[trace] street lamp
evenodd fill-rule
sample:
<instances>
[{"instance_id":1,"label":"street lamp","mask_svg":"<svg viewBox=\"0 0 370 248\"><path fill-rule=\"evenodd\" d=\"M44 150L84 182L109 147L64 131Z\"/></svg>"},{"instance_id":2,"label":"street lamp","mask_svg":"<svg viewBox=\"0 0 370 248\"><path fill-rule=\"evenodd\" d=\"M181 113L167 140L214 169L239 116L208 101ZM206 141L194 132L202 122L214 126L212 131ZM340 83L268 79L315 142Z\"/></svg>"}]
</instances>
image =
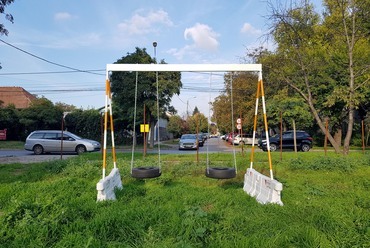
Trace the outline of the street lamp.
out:
<instances>
[{"instance_id":1,"label":"street lamp","mask_svg":"<svg viewBox=\"0 0 370 248\"><path fill-rule=\"evenodd\" d=\"M157 43L155 40L153 43L154 53L154 58L156 64L156 51Z\"/></svg>"},{"instance_id":2,"label":"street lamp","mask_svg":"<svg viewBox=\"0 0 370 248\"><path fill-rule=\"evenodd\" d=\"M189 117L189 113L188 109L189 105L189 100L197 97L195 96L188 98L187 101L187 109L186 113L187 115L187 119Z\"/></svg>"}]
</instances>

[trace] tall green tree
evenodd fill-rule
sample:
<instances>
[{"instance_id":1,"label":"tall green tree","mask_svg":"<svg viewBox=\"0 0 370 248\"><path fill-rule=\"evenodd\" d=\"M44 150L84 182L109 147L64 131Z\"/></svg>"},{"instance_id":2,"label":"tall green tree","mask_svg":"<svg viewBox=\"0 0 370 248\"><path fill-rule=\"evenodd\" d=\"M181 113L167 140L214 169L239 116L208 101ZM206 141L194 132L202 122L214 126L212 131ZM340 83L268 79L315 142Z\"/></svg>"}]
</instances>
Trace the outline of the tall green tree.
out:
<instances>
[{"instance_id":1,"label":"tall green tree","mask_svg":"<svg viewBox=\"0 0 370 248\"><path fill-rule=\"evenodd\" d=\"M133 130L133 126L137 125L136 131L139 124L143 123L144 117L144 108L146 115L146 123L150 123L152 133L150 144L154 146L154 126L159 117L163 116L165 112L169 110L173 113L174 109L170 104L173 94L179 94L182 86L180 72L158 72L159 95L157 96L156 72L125 72L113 72L111 76L111 88L113 95L114 110L116 122L115 126L121 126L128 130ZM149 64L157 62L144 49L136 48L135 52L128 54L115 62L115 64ZM136 75L138 75L136 103L135 107L135 93ZM157 116L157 97L159 101L159 110L160 116ZM134 112L136 106L136 123L134 123ZM165 63L163 60L159 63Z\"/></svg>"},{"instance_id":2,"label":"tall green tree","mask_svg":"<svg viewBox=\"0 0 370 248\"><path fill-rule=\"evenodd\" d=\"M208 119L204 114L200 113L196 113L196 114L191 116L187 118L187 122L189 127L189 132L191 133L204 132L204 133L208 132Z\"/></svg>"},{"instance_id":3,"label":"tall green tree","mask_svg":"<svg viewBox=\"0 0 370 248\"><path fill-rule=\"evenodd\" d=\"M32 101L32 102L29 108L24 109L20 111L20 123L25 126L26 130L25 131L27 135L34 130L47 129L61 129L61 126L63 114L63 110L58 107L54 106L54 104L49 100L43 97Z\"/></svg>"},{"instance_id":4,"label":"tall green tree","mask_svg":"<svg viewBox=\"0 0 370 248\"><path fill-rule=\"evenodd\" d=\"M95 140L101 140L101 116L98 110L93 109L85 110L77 109L69 113L65 117L65 127L67 130L83 137Z\"/></svg>"},{"instance_id":5,"label":"tall green tree","mask_svg":"<svg viewBox=\"0 0 370 248\"><path fill-rule=\"evenodd\" d=\"M320 16L314 12L313 6L306 0L286 9L283 4L275 6L270 2L271 10L270 20L271 24L271 34L277 45L276 51L267 56L262 56L259 62L268 67L272 78L279 83L288 85L298 93L308 106L320 129L324 134L325 130L324 120L329 116L334 122L345 119L347 126L346 136L344 143L343 153L347 155L353 129L354 113L364 96L369 84L369 39L365 29L364 21L358 17L365 11L363 3L369 0L363 1L346 0L340 1L325 1L326 12L321 22ZM330 133L328 139L336 151L340 153L340 145Z\"/></svg>"},{"instance_id":6,"label":"tall green tree","mask_svg":"<svg viewBox=\"0 0 370 248\"><path fill-rule=\"evenodd\" d=\"M20 132L21 126L19 122L19 110L16 109L14 105L11 105L4 107L0 104L0 129L7 129L7 139L10 140L20 140L22 137Z\"/></svg>"},{"instance_id":7,"label":"tall green tree","mask_svg":"<svg viewBox=\"0 0 370 248\"><path fill-rule=\"evenodd\" d=\"M253 121L255 106L258 78L256 74L252 72L235 72L231 73L227 73L224 78L224 91L216 98L212 104L213 115L212 119L216 122L220 132L232 132L232 121L236 122L237 118L242 118L243 129L246 133L251 130L253 126ZM235 129L237 125L234 123ZM231 116L233 112L234 116Z\"/></svg>"},{"instance_id":8,"label":"tall green tree","mask_svg":"<svg viewBox=\"0 0 370 248\"><path fill-rule=\"evenodd\" d=\"M181 136L181 134L183 134L186 129L185 128L185 122L181 117L177 115L170 116L167 128L168 132L172 133L174 136L174 138L177 138Z\"/></svg>"},{"instance_id":9,"label":"tall green tree","mask_svg":"<svg viewBox=\"0 0 370 248\"><path fill-rule=\"evenodd\" d=\"M274 96L267 101L266 108L268 111L268 121L270 126L280 127L281 118L284 131L293 128L292 123L295 122L297 129L306 130L311 128L314 124L314 120L311 114L307 104L298 96L294 92L290 93L286 87L276 93Z\"/></svg>"}]
</instances>

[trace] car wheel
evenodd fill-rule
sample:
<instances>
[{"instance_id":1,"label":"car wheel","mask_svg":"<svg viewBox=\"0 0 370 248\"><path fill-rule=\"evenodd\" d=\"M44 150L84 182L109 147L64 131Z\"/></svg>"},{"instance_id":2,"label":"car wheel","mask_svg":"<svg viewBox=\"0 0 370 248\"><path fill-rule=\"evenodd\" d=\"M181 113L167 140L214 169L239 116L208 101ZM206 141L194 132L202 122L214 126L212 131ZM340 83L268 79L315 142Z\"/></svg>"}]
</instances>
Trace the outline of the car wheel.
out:
<instances>
[{"instance_id":1,"label":"car wheel","mask_svg":"<svg viewBox=\"0 0 370 248\"><path fill-rule=\"evenodd\" d=\"M86 147L82 145L78 145L80 146L77 146L76 151L78 155L79 155L86 152Z\"/></svg>"},{"instance_id":2,"label":"car wheel","mask_svg":"<svg viewBox=\"0 0 370 248\"><path fill-rule=\"evenodd\" d=\"M43 152L43 147L40 145L36 145L33 147L33 151L35 155L41 155Z\"/></svg>"},{"instance_id":3,"label":"car wheel","mask_svg":"<svg viewBox=\"0 0 370 248\"><path fill-rule=\"evenodd\" d=\"M310 150L310 146L307 144L302 144L301 146L301 150L302 152L306 152Z\"/></svg>"},{"instance_id":4,"label":"car wheel","mask_svg":"<svg viewBox=\"0 0 370 248\"><path fill-rule=\"evenodd\" d=\"M270 151L276 151L277 149L277 145L273 143L271 144L270 145Z\"/></svg>"}]
</instances>

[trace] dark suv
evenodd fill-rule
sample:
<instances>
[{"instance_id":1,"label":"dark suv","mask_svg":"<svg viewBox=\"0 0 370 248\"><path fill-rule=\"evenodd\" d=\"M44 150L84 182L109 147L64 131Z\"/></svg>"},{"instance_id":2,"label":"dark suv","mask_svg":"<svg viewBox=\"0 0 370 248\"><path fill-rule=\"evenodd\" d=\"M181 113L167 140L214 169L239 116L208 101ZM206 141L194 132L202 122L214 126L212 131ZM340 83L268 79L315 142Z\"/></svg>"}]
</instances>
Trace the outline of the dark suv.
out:
<instances>
[{"instance_id":1,"label":"dark suv","mask_svg":"<svg viewBox=\"0 0 370 248\"><path fill-rule=\"evenodd\" d=\"M297 150L305 152L309 151L312 147L313 140L312 138L307 132L303 131L296 131L296 138ZM283 132L282 137L282 148L285 149L293 149L294 151L294 132L295 131L291 130L289 131ZM278 134L269 138L270 144L270 151L276 151L280 146L280 135ZM258 145L263 151L267 151L267 144L266 139L260 141Z\"/></svg>"}]
</instances>

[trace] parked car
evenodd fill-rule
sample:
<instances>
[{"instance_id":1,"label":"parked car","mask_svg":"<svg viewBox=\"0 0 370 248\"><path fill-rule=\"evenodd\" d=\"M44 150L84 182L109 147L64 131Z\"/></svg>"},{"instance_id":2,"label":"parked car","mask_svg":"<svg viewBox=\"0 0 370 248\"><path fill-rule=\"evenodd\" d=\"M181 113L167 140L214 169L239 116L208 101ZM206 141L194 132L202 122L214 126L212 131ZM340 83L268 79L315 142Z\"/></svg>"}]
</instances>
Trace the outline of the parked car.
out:
<instances>
[{"instance_id":1,"label":"parked car","mask_svg":"<svg viewBox=\"0 0 370 248\"><path fill-rule=\"evenodd\" d=\"M64 130L62 137L62 130L39 130L31 133L27 138L24 146L25 150L33 151L37 156L43 153L52 152L61 152L61 142L63 136L63 152L74 152L80 154L87 152L100 151L101 147L100 143L96 141L82 138L74 134Z\"/></svg>"},{"instance_id":2,"label":"parked car","mask_svg":"<svg viewBox=\"0 0 370 248\"><path fill-rule=\"evenodd\" d=\"M233 141L234 145L245 144L251 145L253 142L253 135L249 134L243 134L241 135L239 134L235 136ZM254 144L256 144L258 143L258 139L256 137L255 140Z\"/></svg>"},{"instance_id":3,"label":"parked car","mask_svg":"<svg viewBox=\"0 0 370 248\"><path fill-rule=\"evenodd\" d=\"M186 150L184 149L196 150L198 147L197 137L196 134L183 134L180 139L179 142L179 150Z\"/></svg>"},{"instance_id":4,"label":"parked car","mask_svg":"<svg viewBox=\"0 0 370 248\"><path fill-rule=\"evenodd\" d=\"M312 138L307 132L303 131L296 131L296 140L297 150L305 152L309 151L312 147L313 143L313 139ZM283 132L282 137L282 148L285 149L294 149L294 132L295 131L291 130L289 131ZM280 148L280 135L278 134L269 138L270 144L270 151L275 151ZM261 142L259 146L263 151L267 151L267 143L266 138L265 140L261 140Z\"/></svg>"},{"instance_id":5,"label":"parked car","mask_svg":"<svg viewBox=\"0 0 370 248\"><path fill-rule=\"evenodd\" d=\"M203 139L203 135L204 134L200 133L197 135L198 141L198 143L199 147L203 147L204 145L205 140Z\"/></svg>"}]
</instances>

